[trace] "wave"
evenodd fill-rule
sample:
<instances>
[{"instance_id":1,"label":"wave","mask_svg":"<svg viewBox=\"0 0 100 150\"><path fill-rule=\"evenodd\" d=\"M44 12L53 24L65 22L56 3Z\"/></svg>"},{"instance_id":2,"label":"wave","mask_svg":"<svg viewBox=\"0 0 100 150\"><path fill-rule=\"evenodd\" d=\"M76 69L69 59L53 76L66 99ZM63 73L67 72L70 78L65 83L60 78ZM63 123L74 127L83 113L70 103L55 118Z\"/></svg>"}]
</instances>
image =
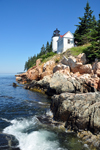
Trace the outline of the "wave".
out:
<instances>
[{"instance_id":1,"label":"wave","mask_svg":"<svg viewBox=\"0 0 100 150\"><path fill-rule=\"evenodd\" d=\"M63 149L59 147L59 142L57 140L56 134L50 131L49 131L42 129L42 126L40 126L37 130L37 127L41 124L35 115L33 118L29 119L18 119L20 120L15 119L11 121L10 120L11 125L7 127L3 130L3 133L10 134L14 135L19 142L19 143L18 147L19 146L21 150L63 150Z\"/></svg>"}]
</instances>

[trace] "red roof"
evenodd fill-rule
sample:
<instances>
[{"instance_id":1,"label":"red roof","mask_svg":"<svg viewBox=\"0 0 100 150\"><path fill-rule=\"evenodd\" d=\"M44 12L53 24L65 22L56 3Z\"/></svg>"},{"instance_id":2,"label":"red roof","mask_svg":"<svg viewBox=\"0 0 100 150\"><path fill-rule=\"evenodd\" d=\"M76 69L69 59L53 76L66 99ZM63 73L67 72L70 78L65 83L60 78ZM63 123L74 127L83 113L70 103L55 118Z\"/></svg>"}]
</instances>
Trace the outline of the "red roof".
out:
<instances>
[{"instance_id":1,"label":"red roof","mask_svg":"<svg viewBox=\"0 0 100 150\"><path fill-rule=\"evenodd\" d=\"M61 39L63 36L64 35L60 35Z\"/></svg>"},{"instance_id":2,"label":"red roof","mask_svg":"<svg viewBox=\"0 0 100 150\"><path fill-rule=\"evenodd\" d=\"M67 31L64 35L60 35L61 39L66 33L67 35Z\"/></svg>"}]
</instances>

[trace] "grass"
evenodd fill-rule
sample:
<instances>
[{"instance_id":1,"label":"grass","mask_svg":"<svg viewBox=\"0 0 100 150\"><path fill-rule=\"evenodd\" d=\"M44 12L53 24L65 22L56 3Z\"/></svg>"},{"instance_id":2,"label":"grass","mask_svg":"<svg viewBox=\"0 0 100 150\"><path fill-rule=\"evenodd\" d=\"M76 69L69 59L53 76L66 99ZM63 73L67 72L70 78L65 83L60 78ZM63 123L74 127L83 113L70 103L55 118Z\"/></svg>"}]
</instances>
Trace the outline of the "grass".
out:
<instances>
[{"instance_id":1,"label":"grass","mask_svg":"<svg viewBox=\"0 0 100 150\"><path fill-rule=\"evenodd\" d=\"M88 44L86 44L82 46L74 47L70 49L70 51L71 55L76 56L80 54L81 53L83 53L86 48L90 46L89 42Z\"/></svg>"},{"instance_id":2,"label":"grass","mask_svg":"<svg viewBox=\"0 0 100 150\"><path fill-rule=\"evenodd\" d=\"M56 53L52 56L50 56L46 58L44 56L44 60L43 58L42 63L45 63L50 60L54 60L57 64L63 57L64 56L68 58L70 55L75 57L79 55L80 53L84 53L84 50L92 44L89 43L82 46L79 46L71 48L67 50L66 51L66 52L60 54L56 54Z\"/></svg>"}]
</instances>

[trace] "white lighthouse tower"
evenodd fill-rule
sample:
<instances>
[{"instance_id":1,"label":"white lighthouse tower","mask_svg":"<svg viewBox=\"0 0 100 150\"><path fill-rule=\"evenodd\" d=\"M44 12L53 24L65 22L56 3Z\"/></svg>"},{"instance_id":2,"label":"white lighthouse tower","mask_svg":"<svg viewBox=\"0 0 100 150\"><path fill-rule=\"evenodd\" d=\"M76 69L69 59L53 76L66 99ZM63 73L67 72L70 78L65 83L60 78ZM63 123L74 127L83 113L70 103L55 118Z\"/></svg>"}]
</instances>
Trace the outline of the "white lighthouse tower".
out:
<instances>
[{"instance_id":1,"label":"white lighthouse tower","mask_svg":"<svg viewBox=\"0 0 100 150\"><path fill-rule=\"evenodd\" d=\"M53 52L57 52L57 41L60 35L60 31L56 28L57 29L53 32L52 41L52 50Z\"/></svg>"}]
</instances>

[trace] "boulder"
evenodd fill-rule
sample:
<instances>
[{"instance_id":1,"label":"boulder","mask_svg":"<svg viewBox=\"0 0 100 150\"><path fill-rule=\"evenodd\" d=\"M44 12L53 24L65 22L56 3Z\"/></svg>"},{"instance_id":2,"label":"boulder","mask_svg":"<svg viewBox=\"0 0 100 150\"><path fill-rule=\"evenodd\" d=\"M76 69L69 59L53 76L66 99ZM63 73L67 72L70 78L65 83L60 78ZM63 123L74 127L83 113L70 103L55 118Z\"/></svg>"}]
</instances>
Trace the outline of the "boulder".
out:
<instances>
[{"instance_id":1,"label":"boulder","mask_svg":"<svg viewBox=\"0 0 100 150\"><path fill-rule=\"evenodd\" d=\"M29 68L26 73L29 73L31 69L32 70L36 68L36 66L32 66L34 67Z\"/></svg>"},{"instance_id":2,"label":"boulder","mask_svg":"<svg viewBox=\"0 0 100 150\"><path fill-rule=\"evenodd\" d=\"M91 92L89 93L78 94L70 93L63 93L59 95L55 95L52 97L51 108L52 111L54 115L54 119L57 120L66 122L66 125L67 129L76 130L74 131L84 130L88 130L92 132L93 134L97 134L100 133L100 93L96 92L92 93Z\"/></svg>"},{"instance_id":3,"label":"boulder","mask_svg":"<svg viewBox=\"0 0 100 150\"><path fill-rule=\"evenodd\" d=\"M52 74L52 71L44 71L46 72L42 72L40 75L40 79L43 79L44 77Z\"/></svg>"},{"instance_id":4,"label":"boulder","mask_svg":"<svg viewBox=\"0 0 100 150\"><path fill-rule=\"evenodd\" d=\"M95 75L96 73L99 78L100 76L100 62L96 61L93 65L92 68L94 72Z\"/></svg>"},{"instance_id":5,"label":"boulder","mask_svg":"<svg viewBox=\"0 0 100 150\"><path fill-rule=\"evenodd\" d=\"M100 146L100 135L95 135L93 134L89 131L80 131L82 132L78 132L78 137L82 139L84 142L89 144L90 146L91 144L91 148L96 149L93 147L96 147L98 149Z\"/></svg>"},{"instance_id":6,"label":"boulder","mask_svg":"<svg viewBox=\"0 0 100 150\"><path fill-rule=\"evenodd\" d=\"M41 65L33 69L28 70L27 77L28 79L33 80L39 80L40 78L40 76L43 71L43 65Z\"/></svg>"},{"instance_id":7,"label":"boulder","mask_svg":"<svg viewBox=\"0 0 100 150\"><path fill-rule=\"evenodd\" d=\"M70 68L73 73L78 72L80 67L82 66L82 63L81 62L77 62L76 58L72 56L71 55L68 59L68 64Z\"/></svg>"},{"instance_id":8,"label":"boulder","mask_svg":"<svg viewBox=\"0 0 100 150\"><path fill-rule=\"evenodd\" d=\"M17 84L13 82L13 87L17 87L18 85Z\"/></svg>"},{"instance_id":9,"label":"boulder","mask_svg":"<svg viewBox=\"0 0 100 150\"><path fill-rule=\"evenodd\" d=\"M57 95L58 94L64 92L69 92L67 91L71 92L74 92L75 90L73 84L69 81L67 80L67 76L62 74L59 74L59 72L55 72L57 73L54 73L52 79L51 77L50 88L56 90Z\"/></svg>"},{"instance_id":10,"label":"boulder","mask_svg":"<svg viewBox=\"0 0 100 150\"><path fill-rule=\"evenodd\" d=\"M37 59L36 62L36 66L38 67L40 65L41 61L41 59Z\"/></svg>"},{"instance_id":11,"label":"boulder","mask_svg":"<svg viewBox=\"0 0 100 150\"><path fill-rule=\"evenodd\" d=\"M39 75L39 71L36 69L32 69L34 70L30 70L27 77L31 80L38 80Z\"/></svg>"},{"instance_id":12,"label":"boulder","mask_svg":"<svg viewBox=\"0 0 100 150\"><path fill-rule=\"evenodd\" d=\"M64 56L62 60L61 61L62 64L67 65L68 65L68 59Z\"/></svg>"},{"instance_id":13,"label":"boulder","mask_svg":"<svg viewBox=\"0 0 100 150\"><path fill-rule=\"evenodd\" d=\"M16 77L16 81L18 82L22 81L22 77Z\"/></svg>"},{"instance_id":14,"label":"boulder","mask_svg":"<svg viewBox=\"0 0 100 150\"><path fill-rule=\"evenodd\" d=\"M0 134L0 149L3 150L20 150L18 146L19 144L18 140L15 138L15 136L9 134L1 133Z\"/></svg>"},{"instance_id":15,"label":"boulder","mask_svg":"<svg viewBox=\"0 0 100 150\"><path fill-rule=\"evenodd\" d=\"M59 64L57 65L53 68L53 73L57 72L59 70L67 70L65 71L69 73L70 71L70 70L69 66L63 65L64 64Z\"/></svg>"},{"instance_id":16,"label":"boulder","mask_svg":"<svg viewBox=\"0 0 100 150\"><path fill-rule=\"evenodd\" d=\"M74 73L78 72L82 74L85 73L91 73L92 67L90 64L86 65L84 65L86 62L86 56L83 52L82 54L79 54L76 58L72 56L68 57L68 60L65 56L62 60L61 63L65 65L68 65L73 73Z\"/></svg>"},{"instance_id":17,"label":"boulder","mask_svg":"<svg viewBox=\"0 0 100 150\"><path fill-rule=\"evenodd\" d=\"M82 65L79 69L79 73L82 74L86 73L90 74L93 73L92 70L92 65L90 64L85 64L87 65Z\"/></svg>"},{"instance_id":18,"label":"boulder","mask_svg":"<svg viewBox=\"0 0 100 150\"><path fill-rule=\"evenodd\" d=\"M96 66L96 73L98 76L99 78L100 76L100 62L98 62Z\"/></svg>"},{"instance_id":19,"label":"boulder","mask_svg":"<svg viewBox=\"0 0 100 150\"><path fill-rule=\"evenodd\" d=\"M16 77L16 81L22 84L27 83L25 82L30 82L28 78L27 77L28 73L26 72L27 73L23 73L21 74L15 75Z\"/></svg>"},{"instance_id":20,"label":"boulder","mask_svg":"<svg viewBox=\"0 0 100 150\"><path fill-rule=\"evenodd\" d=\"M43 76L45 77L41 80L36 83L42 87L47 87L48 88L51 80L51 76L47 75L49 76Z\"/></svg>"},{"instance_id":21,"label":"boulder","mask_svg":"<svg viewBox=\"0 0 100 150\"><path fill-rule=\"evenodd\" d=\"M51 79L50 83L50 87L51 89L56 91L56 94L59 94L65 92L75 93L78 92L80 93L81 91L81 93L86 92L88 92L92 90L90 84L89 87L86 83L85 79L83 78L77 78L71 77L67 75L61 73L57 71L58 72L54 73Z\"/></svg>"},{"instance_id":22,"label":"boulder","mask_svg":"<svg viewBox=\"0 0 100 150\"><path fill-rule=\"evenodd\" d=\"M88 85L91 85L89 86L96 88L94 89L99 90L100 88L100 78L98 77L91 77L93 78L88 78L86 81Z\"/></svg>"},{"instance_id":23,"label":"boulder","mask_svg":"<svg viewBox=\"0 0 100 150\"><path fill-rule=\"evenodd\" d=\"M53 69L55 66L55 61L51 60L49 61L48 61L44 64L43 68L43 72L48 71L52 71L53 73Z\"/></svg>"},{"instance_id":24,"label":"boulder","mask_svg":"<svg viewBox=\"0 0 100 150\"><path fill-rule=\"evenodd\" d=\"M83 65L86 64L86 54L84 53L79 54L76 58L76 61L79 62L81 62Z\"/></svg>"}]
</instances>

